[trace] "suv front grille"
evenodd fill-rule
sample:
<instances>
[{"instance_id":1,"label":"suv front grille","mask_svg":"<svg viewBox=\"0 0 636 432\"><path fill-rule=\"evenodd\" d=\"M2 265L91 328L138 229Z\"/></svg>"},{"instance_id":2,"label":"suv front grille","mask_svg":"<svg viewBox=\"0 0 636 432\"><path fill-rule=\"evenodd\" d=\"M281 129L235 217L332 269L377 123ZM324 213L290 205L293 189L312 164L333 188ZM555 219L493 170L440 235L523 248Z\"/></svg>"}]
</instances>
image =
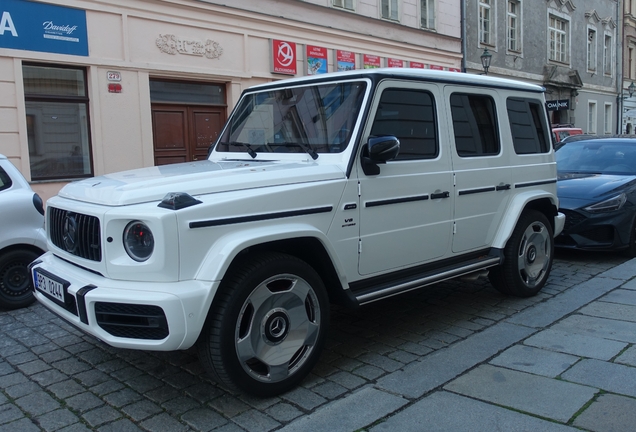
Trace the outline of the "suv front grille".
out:
<instances>
[{"instance_id":1,"label":"suv front grille","mask_svg":"<svg viewBox=\"0 0 636 432\"><path fill-rule=\"evenodd\" d=\"M93 216L85 215L52 207L47 208L48 218L48 224L47 228L50 234L50 238L54 245L76 256L93 261L101 261L101 247L100 224L99 219Z\"/></svg>"}]
</instances>

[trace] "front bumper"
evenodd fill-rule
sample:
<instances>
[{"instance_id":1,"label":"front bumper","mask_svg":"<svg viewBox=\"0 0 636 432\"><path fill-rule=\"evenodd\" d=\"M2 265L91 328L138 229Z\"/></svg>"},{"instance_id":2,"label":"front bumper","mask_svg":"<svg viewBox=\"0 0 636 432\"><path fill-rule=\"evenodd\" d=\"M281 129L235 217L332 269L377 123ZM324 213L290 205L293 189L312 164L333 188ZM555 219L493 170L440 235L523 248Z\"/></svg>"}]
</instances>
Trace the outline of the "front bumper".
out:
<instances>
[{"instance_id":1,"label":"front bumper","mask_svg":"<svg viewBox=\"0 0 636 432\"><path fill-rule=\"evenodd\" d=\"M566 217L563 213L559 212L558 211L557 216L554 217L554 232L553 234L555 237L559 235L563 230L566 223Z\"/></svg>"},{"instance_id":2,"label":"front bumper","mask_svg":"<svg viewBox=\"0 0 636 432\"><path fill-rule=\"evenodd\" d=\"M560 209L559 211L566 214L566 223L562 233L555 238L555 247L588 250L619 250L628 247L632 227L634 223L634 213L626 211L593 214L578 210Z\"/></svg>"},{"instance_id":3,"label":"front bumper","mask_svg":"<svg viewBox=\"0 0 636 432\"><path fill-rule=\"evenodd\" d=\"M161 283L112 280L69 263L48 252L42 256L32 265L31 274L34 280L34 294L37 300L57 315L89 334L115 347L146 350L169 351L189 348L195 343L203 326L214 295L218 286L218 282L193 280ZM46 280L58 282L63 292L59 294L63 301L37 288L38 273L41 285Z\"/></svg>"}]
</instances>

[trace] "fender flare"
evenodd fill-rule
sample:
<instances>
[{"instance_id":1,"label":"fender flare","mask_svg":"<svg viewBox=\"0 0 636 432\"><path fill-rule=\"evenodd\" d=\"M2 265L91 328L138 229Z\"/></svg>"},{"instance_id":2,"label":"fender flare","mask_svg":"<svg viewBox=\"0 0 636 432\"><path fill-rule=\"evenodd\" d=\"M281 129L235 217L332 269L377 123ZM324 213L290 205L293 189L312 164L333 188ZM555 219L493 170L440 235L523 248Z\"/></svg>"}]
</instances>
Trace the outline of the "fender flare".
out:
<instances>
[{"instance_id":1,"label":"fender flare","mask_svg":"<svg viewBox=\"0 0 636 432\"><path fill-rule=\"evenodd\" d=\"M515 228L521 215L532 202L543 199L548 199L554 208L554 216L546 215L548 219L553 221L556 216L558 207L558 201L555 194L546 191L538 190L521 193L515 196L512 201L508 205L500 227L493 241L492 247L499 249L503 249Z\"/></svg>"},{"instance_id":2,"label":"fender flare","mask_svg":"<svg viewBox=\"0 0 636 432\"><path fill-rule=\"evenodd\" d=\"M289 240L305 237L315 238L321 243L328 255L341 283L342 287L348 287L346 276L341 263L329 240L324 233L313 226L302 223L296 223L265 227L257 227L229 233L220 237L215 241L202 262L195 276L197 280L218 281L222 280L228 269L239 253L250 247L256 246L271 242Z\"/></svg>"}]
</instances>

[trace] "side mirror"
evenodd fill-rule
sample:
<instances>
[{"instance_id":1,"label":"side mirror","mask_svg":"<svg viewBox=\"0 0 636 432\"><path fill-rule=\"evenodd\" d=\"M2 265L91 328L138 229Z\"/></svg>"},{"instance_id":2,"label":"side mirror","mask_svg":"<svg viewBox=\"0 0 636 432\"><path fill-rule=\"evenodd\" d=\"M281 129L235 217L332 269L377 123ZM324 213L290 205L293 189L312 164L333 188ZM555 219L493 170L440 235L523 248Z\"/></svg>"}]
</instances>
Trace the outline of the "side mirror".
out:
<instances>
[{"instance_id":1,"label":"side mirror","mask_svg":"<svg viewBox=\"0 0 636 432\"><path fill-rule=\"evenodd\" d=\"M370 137L363 151L361 162L363 170L366 175L377 175L381 172L378 164L382 164L389 160L395 159L399 153L400 145L398 138L391 136Z\"/></svg>"},{"instance_id":2,"label":"side mirror","mask_svg":"<svg viewBox=\"0 0 636 432\"><path fill-rule=\"evenodd\" d=\"M370 138L368 142L369 158L378 163L384 163L389 160L395 159L399 153L400 145L398 138L391 136L382 136L380 137L376 137Z\"/></svg>"}]
</instances>

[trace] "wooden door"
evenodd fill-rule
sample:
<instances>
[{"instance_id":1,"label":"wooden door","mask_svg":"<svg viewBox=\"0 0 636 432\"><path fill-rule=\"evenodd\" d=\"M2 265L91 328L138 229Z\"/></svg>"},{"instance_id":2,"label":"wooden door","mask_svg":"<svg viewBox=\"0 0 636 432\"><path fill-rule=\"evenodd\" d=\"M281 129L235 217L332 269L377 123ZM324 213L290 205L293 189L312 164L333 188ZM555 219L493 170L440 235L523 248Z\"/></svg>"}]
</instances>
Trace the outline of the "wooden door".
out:
<instances>
[{"instance_id":1,"label":"wooden door","mask_svg":"<svg viewBox=\"0 0 636 432\"><path fill-rule=\"evenodd\" d=\"M155 165L160 165L206 159L209 148L216 140L225 121L225 107L152 104L152 119Z\"/></svg>"}]
</instances>

